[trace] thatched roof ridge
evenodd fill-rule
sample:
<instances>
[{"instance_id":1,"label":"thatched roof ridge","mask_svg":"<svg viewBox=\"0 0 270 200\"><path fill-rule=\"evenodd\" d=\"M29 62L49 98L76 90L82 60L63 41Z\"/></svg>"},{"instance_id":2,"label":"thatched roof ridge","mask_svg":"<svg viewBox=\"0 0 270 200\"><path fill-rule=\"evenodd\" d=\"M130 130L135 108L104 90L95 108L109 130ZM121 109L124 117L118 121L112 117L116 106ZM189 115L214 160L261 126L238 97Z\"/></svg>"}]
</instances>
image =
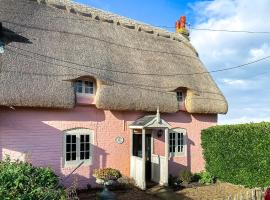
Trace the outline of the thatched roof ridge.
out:
<instances>
[{"instance_id":1,"label":"thatched roof ridge","mask_svg":"<svg viewBox=\"0 0 270 200\"><path fill-rule=\"evenodd\" d=\"M0 17L6 30L14 32L12 38L6 39L8 45L4 54L0 56L0 105L43 107L66 108L72 108L75 104L75 96L72 81L82 76L94 77L97 81L96 106L101 109L155 111L158 106L161 112L175 112L179 110L179 105L176 99L175 89L183 87L187 89L186 107L188 112L195 113L226 113L228 106L225 98L201 62L195 50L186 38L179 34L174 33L110 13L71 2L67 0L0 0L0 9Z\"/></svg>"},{"instance_id":2,"label":"thatched roof ridge","mask_svg":"<svg viewBox=\"0 0 270 200\"><path fill-rule=\"evenodd\" d=\"M36 1L40 3L44 3L48 5L48 6L52 6L59 9L66 10L72 14L81 15L85 17L92 18L97 20L101 20L103 22L111 23L115 23L121 26L139 31L143 31L147 33L166 38L179 42L183 43L193 50L193 51L197 53L197 52L194 47L190 44L187 38L180 34L174 32L170 32L164 29L157 27L152 26L148 24L141 22L125 17L120 16L110 12L91 7L78 3L74 2L71 0L33 0L31 1Z\"/></svg>"}]
</instances>

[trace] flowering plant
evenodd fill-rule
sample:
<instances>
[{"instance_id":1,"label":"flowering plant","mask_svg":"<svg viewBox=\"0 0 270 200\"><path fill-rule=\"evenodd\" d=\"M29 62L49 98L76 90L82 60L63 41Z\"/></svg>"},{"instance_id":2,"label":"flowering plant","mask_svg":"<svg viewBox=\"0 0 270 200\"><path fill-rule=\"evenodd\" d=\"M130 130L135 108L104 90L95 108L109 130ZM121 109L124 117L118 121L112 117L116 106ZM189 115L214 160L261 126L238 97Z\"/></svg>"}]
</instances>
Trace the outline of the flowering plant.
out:
<instances>
[{"instance_id":1,"label":"flowering plant","mask_svg":"<svg viewBox=\"0 0 270 200\"><path fill-rule=\"evenodd\" d=\"M93 175L95 178L100 179L106 182L106 181L115 180L119 179L121 176L122 178L122 176L119 170L114 169L110 168L104 168L102 169L95 169Z\"/></svg>"}]
</instances>

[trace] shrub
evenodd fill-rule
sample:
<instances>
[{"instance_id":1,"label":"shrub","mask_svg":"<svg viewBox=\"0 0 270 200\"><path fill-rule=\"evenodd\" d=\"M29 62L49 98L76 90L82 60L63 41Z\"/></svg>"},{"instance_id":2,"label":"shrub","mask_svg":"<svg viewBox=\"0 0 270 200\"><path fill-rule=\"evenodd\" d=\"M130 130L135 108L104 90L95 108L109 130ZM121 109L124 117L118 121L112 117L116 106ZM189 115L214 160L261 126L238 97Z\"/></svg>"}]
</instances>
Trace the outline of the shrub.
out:
<instances>
[{"instance_id":1,"label":"shrub","mask_svg":"<svg viewBox=\"0 0 270 200\"><path fill-rule=\"evenodd\" d=\"M104 181L115 180L119 179L121 176L122 178L122 176L119 170L114 169L110 168L105 168L101 169L95 169L93 175L95 178L100 179Z\"/></svg>"},{"instance_id":2,"label":"shrub","mask_svg":"<svg viewBox=\"0 0 270 200\"><path fill-rule=\"evenodd\" d=\"M208 185L209 184L213 184L215 180L214 176L212 176L209 172L205 171L203 171L199 173L200 178L199 179L199 183Z\"/></svg>"},{"instance_id":3,"label":"shrub","mask_svg":"<svg viewBox=\"0 0 270 200\"><path fill-rule=\"evenodd\" d=\"M193 174L192 178L192 182L199 182L199 181L201 178L201 174L200 173L196 173L194 174Z\"/></svg>"},{"instance_id":4,"label":"shrub","mask_svg":"<svg viewBox=\"0 0 270 200\"><path fill-rule=\"evenodd\" d=\"M114 188L112 189L117 189L121 190L122 189L131 189L135 187L136 183L134 179L126 176L125 176L123 177L122 177L117 180L118 184L114 185Z\"/></svg>"},{"instance_id":5,"label":"shrub","mask_svg":"<svg viewBox=\"0 0 270 200\"><path fill-rule=\"evenodd\" d=\"M202 131L202 137L201 135L204 158L206 162L206 170L210 172L214 176L223 181L229 182L234 184L238 184L250 187L263 187L270 186L270 143L270 123L266 123L256 123L236 125L228 125L212 127Z\"/></svg>"},{"instance_id":6,"label":"shrub","mask_svg":"<svg viewBox=\"0 0 270 200\"><path fill-rule=\"evenodd\" d=\"M181 171L179 177L180 180L184 183L190 183L192 179L192 175L193 176L191 172L187 169L185 169Z\"/></svg>"},{"instance_id":7,"label":"shrub","mask_svg":"<svg viewBox=\"0 0 270 200\"><path fill-rule=\"evenodd\" d=\"M46 198L47 199L54 200L65 199L65 194L63 188L58 186L58 178L50 168L46 168L34 167L31 164L22 162L12 162L8 159L1 162L0 165L0 199L7 200L34 200Z\"/></svg>"}]
</instances>

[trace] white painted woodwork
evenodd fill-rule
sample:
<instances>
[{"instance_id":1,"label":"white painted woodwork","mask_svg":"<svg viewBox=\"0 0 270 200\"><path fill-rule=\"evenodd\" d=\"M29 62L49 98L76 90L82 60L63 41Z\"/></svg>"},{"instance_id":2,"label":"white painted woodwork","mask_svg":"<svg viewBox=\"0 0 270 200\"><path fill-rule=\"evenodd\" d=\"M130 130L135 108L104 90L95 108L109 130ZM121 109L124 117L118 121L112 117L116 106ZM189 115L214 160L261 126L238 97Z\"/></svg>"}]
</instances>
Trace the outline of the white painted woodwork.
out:
<instances>
[{"instance_id":1,"label":"white painted woodwork","mask_svg":"<svg viewBox=\"0 0 270 200\"><path fill-rule=\"evenodd\" d=\"M131 172L131 176L135 181L136 185L140 188L144 190L146 187L145 181L145 177L143 177L143 173L142 172L145 167L145 165L142 158L134 156L131 156L131 169L130 174Z\"/></svg>"}]
</instances>

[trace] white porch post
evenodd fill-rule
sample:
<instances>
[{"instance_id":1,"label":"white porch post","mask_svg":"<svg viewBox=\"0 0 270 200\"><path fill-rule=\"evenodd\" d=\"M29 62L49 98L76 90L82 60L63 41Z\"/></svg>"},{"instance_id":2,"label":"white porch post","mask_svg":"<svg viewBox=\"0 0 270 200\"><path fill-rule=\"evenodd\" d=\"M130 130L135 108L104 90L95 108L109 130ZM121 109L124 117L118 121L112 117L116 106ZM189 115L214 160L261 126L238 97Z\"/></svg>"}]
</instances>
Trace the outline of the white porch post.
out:
<instances>
[{"instance_id":1,"label":"white porch post","mask_svg":"<svg viewBox=\"0 0 270 200\"><path fill-rule=\"evenodd\" d=\"M168 168L169 152L169 132L168 130L170 129L166 128L165 129L165 170L164 168L165 175L164 173L165 180L164 185L167 186L168 186L168 172L169 174Z\"/></svg>"},{"instance_id":2,"label":"white porch post","mask_svg":"<svg viewBox=\"0 0 270 200\"><path fill-rule=\"evenodd\" d=\"M130 156L133 156L133 129L130 129Z\"/></svg>"},{"instance_id":3,"label":"white porch post","mask_svg":"<svg viewBox=\"0 0 270 200\"><path fill-rule=\"evenodd\" d=\"M130 129L130 177L134 178L135 180L134 173L134 168L133 164L134 166L133 159L133 129Z\"/></svg>"},{"instance_id":4,"label":"white porch post","mask_svg":"<svg viewBox=\"0 0 270 200\"><path fill-rule=\"evenodd\" d=\"M145 149L145 129L142 129L142 180L143 178L142 183L142 189L146 189L146 181L145 176L146 178L145 173L145 164L146 160Z\"/></svg>"}]
</instances>

